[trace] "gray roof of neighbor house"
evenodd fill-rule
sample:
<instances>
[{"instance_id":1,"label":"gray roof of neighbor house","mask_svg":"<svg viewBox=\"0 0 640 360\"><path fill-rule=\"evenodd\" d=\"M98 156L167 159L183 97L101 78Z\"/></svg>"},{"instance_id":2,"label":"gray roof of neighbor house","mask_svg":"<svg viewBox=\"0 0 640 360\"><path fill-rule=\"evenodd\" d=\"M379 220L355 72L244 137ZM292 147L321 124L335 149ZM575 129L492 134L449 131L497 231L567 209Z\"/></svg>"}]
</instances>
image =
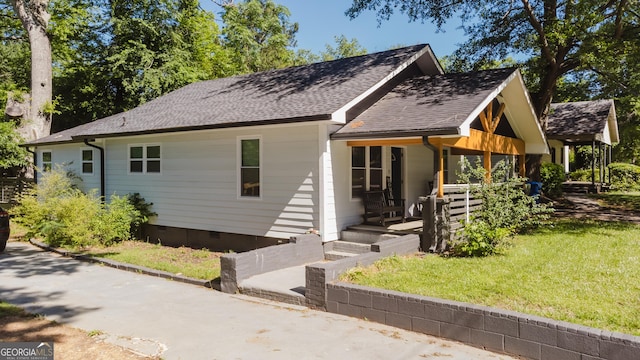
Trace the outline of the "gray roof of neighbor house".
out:
<instances>
[{"instance_id":1,"label":"gray roof of neighbor house","mask_svg":"<svg viewBox=\"0 0 640 360\"><path fill-rule=\"evenodd\" d=\"M551 110L548 117L548 122L546 134L549 139L556 139L574 143L587 142L594 140L601 141L607 132L613 142L619 142L617 123L614 104L613 100L597 100L595 101L589 101L562 103L556 103L551 105Z\"/></svg>"},{"instance_id":2,"label":"gray roof of neighbor house","mask_svg":"<svg viewBox=\"0 0 640 360\"><path fill-rule=\"evenodd\" d=\"M63 131L31 142L26 145L37 145L76 141L84 139L191 130L332 119L332 115L339 111L344 111L364 94L370 94L372 89L404 70L420 74L442 72L429 46L423 44L371 54L302 66L194 83L157 98L136 108ZM425 54L432 59L425 61Z\"/></svg>"},{"instance_id":3,"label":"gray roof of neighbor house","mask_svg":"<svg viewBox=\"0 0 640 360\"><path fill-rule=\"evenodd\" d=\"M497 88L511 77L516 70L511 68L464 73L459 73L417 77L406 80L397 86L376 103L334 134L331 138L366 138L402 136L420 136L438 134L458 134L460 126L485 102Z\"/></svg>"}]
</instances>

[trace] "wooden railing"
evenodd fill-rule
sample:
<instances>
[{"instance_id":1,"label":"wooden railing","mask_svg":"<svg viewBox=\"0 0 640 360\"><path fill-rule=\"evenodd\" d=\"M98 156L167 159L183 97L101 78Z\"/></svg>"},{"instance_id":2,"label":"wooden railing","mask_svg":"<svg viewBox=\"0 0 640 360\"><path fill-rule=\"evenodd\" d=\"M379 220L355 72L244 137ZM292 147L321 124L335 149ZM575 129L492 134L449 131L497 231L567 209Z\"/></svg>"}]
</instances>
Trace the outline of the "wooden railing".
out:
<instances>
[{"instance_id":1,"label":"wooden railing","mask_svg":"<svg viewBox=\"0 0 640 360\"><path fill-rule=\"evenodd\" d=\"M10 203L16 200L16 198L22 191L30 185L30 181L23 179L12 177L0 177L0 203Z\"/></svg>"},{"instance_id":2,"label":"wooden railing","mask_svg":"<svg viewBox=\"0 0 640 360\"><path fill-rule=\"evenodd\" d=\"M482 201L481 199L474 198L470 191L470 188L468 184L460 184L456 185L444 185L444 195L450 198L449 209L449 213L450 229L451 235L455 236L455 234L459 229L463 227L464 222L469 221L471 215L481 207Z\"/></svg>"}]
</instances>

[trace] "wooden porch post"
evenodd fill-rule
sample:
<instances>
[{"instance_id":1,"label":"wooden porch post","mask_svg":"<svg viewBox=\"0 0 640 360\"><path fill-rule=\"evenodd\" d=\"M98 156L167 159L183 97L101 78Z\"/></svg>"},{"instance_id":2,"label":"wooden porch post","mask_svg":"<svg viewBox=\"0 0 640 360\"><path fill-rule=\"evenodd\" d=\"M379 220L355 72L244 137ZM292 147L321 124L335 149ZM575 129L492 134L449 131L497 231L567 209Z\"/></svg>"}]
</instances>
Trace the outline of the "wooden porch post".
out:
<instances>
[{"instance_id":1,"label":"wooden porch post","mask_svg":"<svg viewBox=\"0 0 640 360\"><path fill-rule=\"evenodd\" d=\"M444 145L440 144L437 146L438 150L438 180L437 178L438 184L438 188L437 197L439 198L443 198L444 196L444 159L443 146Z\"/></svg>"},{"instance_id":2,"label":"wooden porch post","mask_svg":"<svg viewBox=\"0 0 640 360\"><path fill-rule=\"evenodd\" d=\"M592 163L591 161L592 175L591 177L592 181L592 185L595 185L595 161L596 163L595 154L595 140L596 139L592 140Z\"/></svg>"},{"instance_id":3,"label":"wooden porch post","mask_svg":"<svg viewBox=\"0 0 640 360\"><path fill-rule=\"evenodd\" d=\"M613 162L612 155L612 145L609 145L608 149L609 155L609 164ZM608 183L611 183L611 175L609 171L608 174Z\"/></svg>"},{"instance_id":4,"label":"wooden porch post","mask_svg":"<svg viewBox=\"0 0 640 360\"><path fill-rule=\"evenodd\" d=\"M523 178L526 176L526 159L525 155L521 155L523 154L519 155L518 154L519 160L519 176Z\"/></svg>"},{"instance_id":5,"label":"wooden porch post","mask_svg":"<svg viewBox=\"0 0 640 360\"><path fill-rule=\"evenodd\" d=\"M492 168L491 155L491 151L484 151L483 157L484 163L484 167L486 172L485 177L486 182L489 183L491 182L491 172Z\"/></svg>"}]
</instances>

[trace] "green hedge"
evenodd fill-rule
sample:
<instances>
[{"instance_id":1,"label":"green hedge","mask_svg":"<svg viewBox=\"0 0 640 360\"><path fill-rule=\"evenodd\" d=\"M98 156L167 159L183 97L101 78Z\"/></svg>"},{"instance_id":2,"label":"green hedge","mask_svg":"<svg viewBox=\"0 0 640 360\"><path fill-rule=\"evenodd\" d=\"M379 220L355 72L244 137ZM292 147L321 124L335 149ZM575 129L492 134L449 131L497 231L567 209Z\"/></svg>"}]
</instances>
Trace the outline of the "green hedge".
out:
<instances>
[{"instance_id":1,"label":"green hedge","mask_svg":"<svg viewBox=\"0 0 640 360\"><path fill-rule=\"evenodd\" d=\"M542 190L545 195L552 197L557 197L562 195L562 184L565 179L564 167L562 165L553 163L542 163L540 171L542 186Z\"/></svg>"},{"instance_id":2,"label":"green hedge","mask_svg":"<svg viewBox=\"0 0 640 360\"><path fill-rule=\"evenodd\" d=\"M640 166L626 163L613 163L608 166L610 172L612 189L624 191L640 190Z\"/></svg>"}]
</instances>

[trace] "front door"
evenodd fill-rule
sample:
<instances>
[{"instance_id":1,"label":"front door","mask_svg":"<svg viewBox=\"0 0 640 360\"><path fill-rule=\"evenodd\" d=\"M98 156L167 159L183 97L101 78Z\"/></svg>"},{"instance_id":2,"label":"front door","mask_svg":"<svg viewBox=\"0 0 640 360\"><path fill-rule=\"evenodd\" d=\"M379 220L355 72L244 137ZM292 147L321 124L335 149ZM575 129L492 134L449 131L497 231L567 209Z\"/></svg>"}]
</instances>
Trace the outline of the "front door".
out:
<instances>
[{"instance_id":1,"label":"front door","mask_svg":"<svg viewBox=\"0 0 640 360\"><path fill-rule=\"evenodd\" d=\"M390 191L392 192L393 198L398 199L402 199L403 175L403 148L395 147L391 147L391 182Z\"/></svg>"}]
</instances>

